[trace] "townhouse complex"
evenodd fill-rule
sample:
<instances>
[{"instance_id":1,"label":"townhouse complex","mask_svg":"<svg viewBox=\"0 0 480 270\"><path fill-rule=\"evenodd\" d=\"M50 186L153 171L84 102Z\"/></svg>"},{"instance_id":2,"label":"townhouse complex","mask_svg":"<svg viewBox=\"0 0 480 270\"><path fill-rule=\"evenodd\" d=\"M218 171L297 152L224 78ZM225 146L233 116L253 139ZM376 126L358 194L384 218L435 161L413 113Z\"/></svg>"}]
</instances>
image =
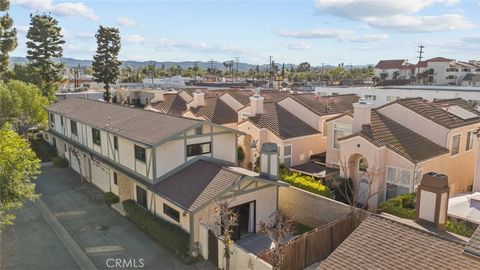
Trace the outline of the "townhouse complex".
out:
<instances>
[{"instance_id":1,"label":"townhouse complex","mask_svg":"<svg viewBox=\"0 0 480 270\"><path fill-rule=\"evenodd\" d=\"M480 78L479 74L480 70L480 62L475 60L471 60L467 62L459 61L442 57L437 57L421 61L416 64L407 63L409 62L405 59L395 60L380 60L375 67L375 77L384 80L395 80L400 79L417 81L422 84L429 85L445 85L468 86L480 86Z\"/></svg>"}]
</instances>

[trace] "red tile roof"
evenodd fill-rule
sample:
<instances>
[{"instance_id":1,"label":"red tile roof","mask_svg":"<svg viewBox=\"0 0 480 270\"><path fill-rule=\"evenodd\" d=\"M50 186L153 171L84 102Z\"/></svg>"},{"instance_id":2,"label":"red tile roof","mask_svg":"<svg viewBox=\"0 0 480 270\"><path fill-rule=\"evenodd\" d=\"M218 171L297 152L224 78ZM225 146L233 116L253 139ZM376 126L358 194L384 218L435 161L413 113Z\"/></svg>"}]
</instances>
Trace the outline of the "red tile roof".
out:
<instances>
[{"instance_id":1,"label":"red tile roof","mask_svg":"<svg viewBox=\"0 0 480 270\"><path fill-rule=\"evenodd\" d=\"M405 67L407 60L403 59L399 59L401 60L383 60L379 61L375 67L375 68L380 69L401 69L399 68Z\"/></svg>"}]
</instances>

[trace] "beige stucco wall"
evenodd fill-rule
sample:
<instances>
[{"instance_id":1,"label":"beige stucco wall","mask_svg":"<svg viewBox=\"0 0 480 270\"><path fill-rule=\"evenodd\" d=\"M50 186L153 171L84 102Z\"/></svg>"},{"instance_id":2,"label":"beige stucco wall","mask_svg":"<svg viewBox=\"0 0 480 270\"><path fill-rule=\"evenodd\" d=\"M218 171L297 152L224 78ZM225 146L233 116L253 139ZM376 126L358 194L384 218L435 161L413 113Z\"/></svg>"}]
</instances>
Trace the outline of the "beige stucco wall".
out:
<instances>
[{"instance_id":1,"label":"beige stucco wall","mask_svg":"<svg viewBox=\"0 0 480 270\"><path fill-rule=\"evenodd\" d=\"M134 199L134 181L129 178L121 173L118 173L118 194L120 202L124 201L125 200Z\"/></svg>"},{"instance_id":2,"label":"beige stucco wall","mask_svg":"<svg viewBox=\"0 0 480 270\"><path fill-rule=\"evenodd\" d=\"M154 213L158 216L174 224L179 226L183 229L188 232L190 231L190 214L186 211L176 205L156 194L154 194L154 202L155 206L154 209ZM169 206L179 212L179 216L180 222L178 222L175 220L171 218L163 212L163 204L165 204Z\"/></svg>"},{"instance_id":3,"label":"beige stucco wall","mask_svg":"<svg viewBox=\"0 0 480 270\"><path fill-rule=\"evenodd\" d=\"M327 127L326 150L327 153L326 160L327 165L332 166L337 166L337 165L340 160L340 150L334 148L333 135L333 131L334 123L352 124L353 120L351 116L346 115L344 116L339 118L328 122L326 122Z\"/></svg>"},{"instance_id":4,"label":"beige stucco wall","mask_svg":"<svg viewBox=\"0 0 480 270\"><path fill-rule=\"evenodd\" d=\"M285 214L289 216L294 217L296 221L313 228L321 226L342 217L350 212L350 207L347 205L328 198L293 187L281 187L279 191L279 209Z\"/></svg>"}]
</instances>

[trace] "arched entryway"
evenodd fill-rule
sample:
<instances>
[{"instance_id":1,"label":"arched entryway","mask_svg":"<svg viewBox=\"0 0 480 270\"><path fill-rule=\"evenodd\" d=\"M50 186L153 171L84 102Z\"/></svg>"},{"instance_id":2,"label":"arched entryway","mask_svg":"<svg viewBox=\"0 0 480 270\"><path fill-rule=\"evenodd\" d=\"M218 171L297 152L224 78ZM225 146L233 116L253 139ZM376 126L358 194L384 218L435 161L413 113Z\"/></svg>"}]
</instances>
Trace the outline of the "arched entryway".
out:
<instances>
[{"instance_id":1,"label":"arched entryway","mask_svg":"<svg viewBox=\"0 0 480 270\"><path fill-rule=\"evenodd\" d=\"M360 154L353 154L348 160L348 176L352 179L354 186L354 191L356 194L356 202L357 206L363 206L366 202L370 194L370 188L371 188L369 176L369 163L366 157Z\"/></svg>"}]
</instances>

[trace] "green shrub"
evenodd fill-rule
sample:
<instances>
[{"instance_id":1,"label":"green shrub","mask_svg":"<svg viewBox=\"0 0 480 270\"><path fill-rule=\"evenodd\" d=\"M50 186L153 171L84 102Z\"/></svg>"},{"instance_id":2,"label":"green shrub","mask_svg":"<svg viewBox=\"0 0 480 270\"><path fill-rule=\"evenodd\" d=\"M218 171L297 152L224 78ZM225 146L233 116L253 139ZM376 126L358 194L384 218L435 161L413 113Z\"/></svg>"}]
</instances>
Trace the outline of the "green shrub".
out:
<instances>
[{"instance_id":1,"label":"green shrub","mask_svg":"<svg viewBox=\"0 0 480 270\"><path fill-rule=\"evenodd\" d=\"M192 262L192 258L188 256L189 244L189 234L180 227L154 215L147 210L138 205L134 200L127 200L122 203L127 214L127 218L134 223L156 241L188 263Z\"/></svg>"},{"instance_id":2,"label":"green shrub","mask_svg":"<svg viewBox=\"0 0 480 270\"><path fill-rule=\"evenodd\" d=\"M464 222L461 221L457 222L452 220L448 220L446 224L446 230L453 233L464 236L470 238L473 234L475 230L469 226Z\"/></svg>"},{"instance_id":3,"label":"green shrub","mask_svg":"<svg viewBox=\"0 0 480 270\"><path fill-rule=\"evenodd\" d=\"M416 216L415 203L416 196L413 192L408 194L403 194L385 201L380 204L378 210L379 213L383 212L387 213L403 218L411 219L415 219Z\"/></svg>"},{"instance_id":4,"label":"green shrub","mask_svg":"<svg viewBox=\"0 0 480 270\"><path fill-rule=\"evenodd\" d=\"M237 148L237 158L239 163L242 163L244 161L245 157L245 153L243 149L243 147L239 146Z\"/></svg>"},{"instance_id":5,"label":"green shrub","mask_svg":"<svg viewBox=\"0 0 480 270\"><path fill-rule=\"evenodd\" d=\"M300 174L300 173L295 172L293 173L282 173L281 176L283 181L288 183L295 187L326 197L331 197L331 193L329 188L313 178L313 177Z\"/></svg>"},{"instance_id":6,"label":"green shrub","mask_svg":"<svg viewBox=\"0 0 480 270\"><path fill-rule=\"evenodd\" d=\"M48 162L52 161L52 156L53 158L56 154L56 149L41 137L35 137L30 139L30 141L32 148L36 154L39 159L43 162Z\"/></svg>"},{"instance_id":7,"label":"green shrub","mask_svg":"<svg viewBox=\"0 0 480 270\"><path fill-rule=\"evenodd\" d=\"M111 192L108 192L104 193L104 200L106 204L111 205L115 203L119 202L119 200L118 196Z\"/></svg>"},{"instance_id":8,"label":"green shrub","mask_svg":"<svg viewBox=\"0 0 480 270\"><path fill-rule=\"evenodd\" d=\"M68 166L68 162L65 158L57 156L53 156L55 157L52 157L52 159L54 166L61 168L69 167Z\"/></svg>"}]
</instances>

